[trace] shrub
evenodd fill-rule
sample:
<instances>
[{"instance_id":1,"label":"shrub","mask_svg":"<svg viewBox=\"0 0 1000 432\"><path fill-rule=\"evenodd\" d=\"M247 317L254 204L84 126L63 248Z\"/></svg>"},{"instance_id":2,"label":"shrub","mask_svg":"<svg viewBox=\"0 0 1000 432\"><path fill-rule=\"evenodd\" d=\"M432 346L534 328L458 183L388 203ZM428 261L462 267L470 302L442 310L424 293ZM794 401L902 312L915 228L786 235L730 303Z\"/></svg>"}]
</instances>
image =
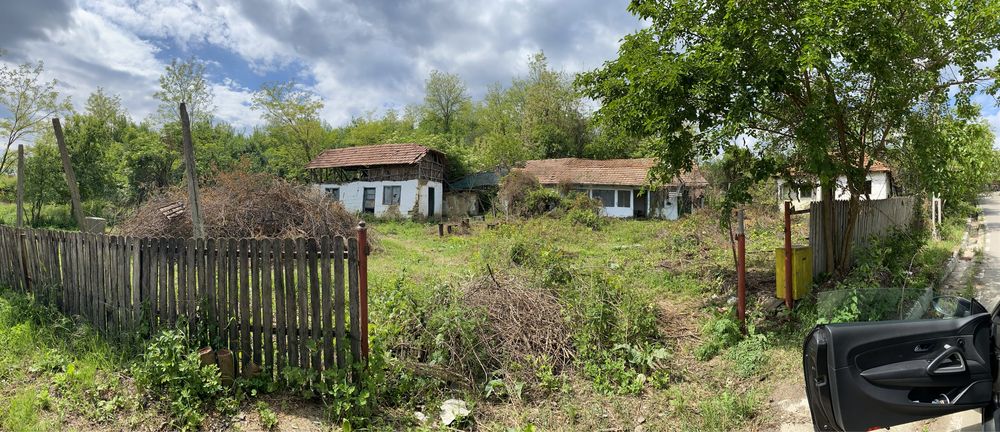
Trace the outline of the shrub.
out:
<instances>
[{"instance_id":1,"label":"shrub","mask_svg":"<svg viewBox=\"0 0 1000 432\"><path fill-rule=\"evenodd\" d=\"M709 321L703 326L702 331L704 335L704 342L695 350L695 356L700 360L708 360L716 356L719 352L736 344L740 341L742 337L739 325L734 318L727 314L718 316Z\"/></svg>"},{"instance_id":2,"label":"shrub","mask_svg":"<svg viewBox=\"0 0 1000 432\"><path fill-rule=\"evenodd\" d=\"M545 214L563 206L563 198L561 194L554 189L548 188L540 188L529 191L521 204L517 208L516 216L525 217L533 217Z\"/></svg>"},{"instance_id":3,"label":"shrub","mask_svg":"<svg viewBox=\"0 0 1000 432\"><path fill-rule=\"evenodd\" d=\"M214 365L201 366L197 353L188 348L185 334L179 330L166 330L157 335L147 347L142 361L133 368L133 373L139 386L147 390L149 394L163 398L168 403L173 427L183 430L197 430L204 418L204 411L208 401L223 391L218 367Z\"/></svg>"},{"instance_id":4,"label":"shrub","mask_svg":"<svg viewBox=\"0 0 1000 432\"><path fill-rule=\"evenodd\" d=\"M541 186L535 177L520 170L512 170L509 174L502 178L500 184L497 196L502 206L505 206L509 214L518 214L521 205L525 200L530 192L541 188Z\"/></svg>"}]
</instances>

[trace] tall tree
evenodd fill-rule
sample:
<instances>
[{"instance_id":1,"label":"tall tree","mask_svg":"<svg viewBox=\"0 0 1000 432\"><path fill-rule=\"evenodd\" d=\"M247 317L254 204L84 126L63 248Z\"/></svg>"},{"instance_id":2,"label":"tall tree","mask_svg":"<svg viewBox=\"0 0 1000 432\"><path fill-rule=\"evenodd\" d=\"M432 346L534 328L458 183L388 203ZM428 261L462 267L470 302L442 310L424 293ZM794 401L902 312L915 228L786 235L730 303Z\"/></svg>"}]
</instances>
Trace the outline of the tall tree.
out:
<instances>
[{"instance_id":1,"label":"tall tree","mask_svg":"<svg viewBox=\"0 0 1000 432\"><path fill-rule=\"evenodd\" d=\"M47 129L49 118L62 112L69 111L71 106L68 98L62 99L56 89L58 80L45 81L41 77L44 69L43 62L37 63L26 63L16 66L0 65L0 112L5 112L7 116L0 118L0 131L5 135L3 155L0 159L0 173L6 173L13 165L16 160L16 142L29 137Z\"/></svg>"},{"instance_id":2,"label":"tall tree","mask_svg":"<svg viewBox=\"0 0 1000 432\"><path fill-rule=\"evenodd\" d=\"M274 152L278 159L273 162L280 162L293 172L301 172L305 164L317 155L322 146L325 133L325 129L319 117L319 112L324 106L323 101L316 95L293 82L266 83L252 96L252 109L262 112L269 133L274 139ZM288 148L289 143L294 145Z\"/></svg>"},{"instance_id":3,"label":"tall tree","mask_svg":"<svg viewBox=\"0 0 1000 432\"><path fill-rule=\"evenodd\" d=\"M455 119L460 109L470 101L465 84L458 75L433 70L426 81L424 106L426 111L425 119L433 121L441 127L436 132L451 133Z\"/></svg>"},{"instance_id":4,"label":"tall tree","mask_svg":"<svg viewBox=\"0 0 1000 432\"><path fill-rule=\"evenodd\" d=\"M186 103L191 117L194 122L205 121L211 121L212 117L214 93L206 75L206 63L192 56L185 60L174 58L159 79L160 90L154 93L154 97L161 101L158 110L159 120L163 123L179 122L178 106L182 102Z\"/></svg>"},{"instance_id":5,"label":"tall tree","mask_svg":"<svg viewBox=\"0 0 1000 432\"><path fill-rule=\"evenodd\" d=\"M835 179L845 174L850 195L847 231L838 245L841 257L849 256L853 227L859 213L866 173L874 158L882 158L897 142L919 102L948 103L950 94L959 111L971 108L971 97L978 89L996 94L1000 69L982 65L1000 45L1000 4L996 1L956 2L949 0L857 0L762 2L731 2L719 0L633 0L627 9L651 25L624 38L617 58L577 79L587 94L602 103L597 115L601 121L616 124L638 137L651 137L660 163L658 178L667 179L740 136L756 136L759 149L783 155L789 163L781 171L794 170L818 176L826 200L832 201ZM827 271L845 270L847 262L827 262ZM831 211L823 216L831 227Z\"/></svg>"}]
</instances>

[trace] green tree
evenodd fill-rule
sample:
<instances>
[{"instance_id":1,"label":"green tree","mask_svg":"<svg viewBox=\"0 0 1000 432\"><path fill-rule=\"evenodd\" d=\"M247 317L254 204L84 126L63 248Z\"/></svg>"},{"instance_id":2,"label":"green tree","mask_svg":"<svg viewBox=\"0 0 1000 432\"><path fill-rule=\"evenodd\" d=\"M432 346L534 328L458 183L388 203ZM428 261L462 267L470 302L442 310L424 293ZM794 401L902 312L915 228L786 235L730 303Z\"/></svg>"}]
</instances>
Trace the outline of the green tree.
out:
<instances>
[{"instance_id":1,"label":"green tree","mask_svg":"<svg viewBox=\"0 0 1000 432\"><path fill-rule=\"evenodd\" d=\"M424 105L425 115L424 120L430 122L433 126L433 131L448 134L452 132L453 125L461 109L468 106L470 101L465 84L458 75L433 70L426 81Z\"/></svg>"},{"instance_id":2,"label":"green tree","mask_svg":"<svg viewBox=\"0 0 1000 432\"><path fill-rule=\"evenodd\" d=\"M529 73L525 79L515 80L512 91L523 93L518 97L522 105L522 116L521 139L527 146L535 148L534 152L546 158L559 157L577 157L582 155L587 139L587 126L586 119L582 111L582 99L567 75L549 68L547 59L543 52L535 54L529 62Z\"/></svg>"},{"instance_id":3,"label":"green tree","mask_svg":"<svg viewBox=\"0 0 1000 432\"><path fill-rule=\"evenodd\" d=\"M68 98L62 99L56 89L58 80L44 81L41 76L45 67L40 61L36 63L26 63L14 66L0 64L0 113L5 114L0 119L0 131L5 137L3 154L0 158L0 174L9 172L16 160L16 143L51 128L48 122L50 118L70 110L71 106Z\"/></svg>"},{"instance_id":4,"label":"green tree","mask_svg":"<svg viewBox=\"0 0 1000 432\"><path fill-rule=\"evenodd\" d=\"M54 136L51 131L45 131L39 135L34 144L28 149L28 153L25 158L25 204L27 208L27 223L32 226L39 226L41 222L42 210L45 205L68 202L69 196L68 190L62 173L59 151L55 143Z\"/></svg>"},{"instance_id":5,"label":"green tree","mask_svg":"<svg viewBox=\"0 0 1000 432\"><path fill-rule=\"evenodd\" d=\"M158 109L158 119L162 124L179 122L179 104L185 101L190 116L193 122L204 121L211 121L212 117L214 93L206 75L206 64L195 57L190 57L185 60L173 58L159 79L160 90L154 93L154 97L160 101Z\"/></svg>"},{"instance_id":6,"label":"green tree","mask_svg":"<svg viewBox=\"0 0 1000 432\"><path fill-rule=\"evenodd\" d=\"M270 138L268 142L270 161L280 165L279 170L295 176L301 175L304 166L322 150L326 136L326 129L319 118L319 112L324 106L323 101L313 93L292 82L266 83L253 95L252 109L262 112Z\"/></svg>"},{"instance_id":7,"label":"green tree","mask_svg":"<svg viewBox=\"0 0 1000 432\"><path fill-rule=\"evenodd\" d=\"M950 91L959 111L968 111L979 84L986 83L988 92L996 94L998 69L981 66L1000 44L1000 2L963 3L941 0L864 0L848 1L728 2L716 0L632 0L628 9L651 25L624 38L617 57L597 70L580 75L577 81L587 95L602 103L596 117L605 124L615 124L634 136L653 139L652 149L661 162L655 176L662 181L689 167L700 157L712 156L740 136L755 136L759 148L783 156L787 162L775 174L797 171L818 177L825 200L831 201L837 175L846 175L850 210L840 256L849 256L853 226L857 217L866 174L872 159L883 158L901 137L918 103L948 104ZM827 271L844 270L848 262L826 262ZM828 241L828 257L832 257L833 241ZM831 211L822 216L831 222ZM822 234L832 239L832 230Z\"/></svg>"}]
</instances>

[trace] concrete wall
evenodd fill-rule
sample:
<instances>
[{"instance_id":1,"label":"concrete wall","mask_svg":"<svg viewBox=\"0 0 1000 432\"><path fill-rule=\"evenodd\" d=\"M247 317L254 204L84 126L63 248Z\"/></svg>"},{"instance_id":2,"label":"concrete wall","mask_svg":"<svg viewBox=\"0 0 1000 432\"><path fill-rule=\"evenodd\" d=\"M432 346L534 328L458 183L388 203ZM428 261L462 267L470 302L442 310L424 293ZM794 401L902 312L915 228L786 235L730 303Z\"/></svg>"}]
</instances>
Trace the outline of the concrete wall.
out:
<instances>
[{"instance_id":1,"label":"concrete wall","mask_svg":"<svg viewBox=\"0 0 1000 432\"><path fill-rule=\"evenodd\" d=\"M375 188L375 216L381 216L398 212L402 217L423 216L428 216L428 196L430 188L435 190L434 215L441 216L443 207L443 185L438 182L413 179L404 181L358 181L341 184L319 184L315 186L321 191L328 193L330 189L335 188L339 189L339 200L348 211L363 212L364 188ZM399 206L383 204L384 186L401 186Z\"/></svg>"},{"instance_id":2,"label":"concrete wall","mask_svg":"<svg viewBox=\"0 0 1000 432\"><path fill-rule=\"evenodd\" d=\"M443 209L445 216L452 218L459 218L469 216L475 216L480 214L480 210L478 204L479 196L476 192L470 191L461 191L457 192L450 192L445 195L445 204Z\"/></svg>"},{"instance_id":3,"label":"concrete wall","mask_svg":"<svg viewBox=\"0 0 1000 432\"><path fill-rule=\"evenodd\" d=\"M590 196L596 198L593 193L594 190L611 190L615 192L615 206L601 208L601 215L606 217L627 218L633 217L636 205L635 192L642 190L637 188L629 188L618 186L588 186L587 188L577 187L573 190L582 190ZM678 205L678 192L669 192L669 198L661 208L651 208L652 202L653 201L650 197L642 201L640 205L646 205L645 213L651 217L657 217L671 220L675 220L679 218ZM625 207L618 207L618 192L623 190L628 191L631 197L629 206Z\"/></svg>"},{"instance_id":4,"label":"concrete wall","mask_svg":"<svg viewBox=\"0 0 1000 432\"><path fill-rule=\"evenodd\" d=\"M789 192L782 190L785 183L783 179L778 179L777 182L779 198L779 202L790 199L795 210L804 210L809 208L811 203L822 201L821 188L817 186L813 188L811 197L805 196L801 196L798 191ZM872 181L872 188L870 196L870 200L883 200L891 197L891 182L888 173L884 172L868 173L865 181ZM850 199L850 193L847 189L847 181L846 176L840 176L837 181L837 188L834 194L835 199L839 201L845 201ZM783 204L778 205L783 208Z\"/></svg>"}]
</instances>

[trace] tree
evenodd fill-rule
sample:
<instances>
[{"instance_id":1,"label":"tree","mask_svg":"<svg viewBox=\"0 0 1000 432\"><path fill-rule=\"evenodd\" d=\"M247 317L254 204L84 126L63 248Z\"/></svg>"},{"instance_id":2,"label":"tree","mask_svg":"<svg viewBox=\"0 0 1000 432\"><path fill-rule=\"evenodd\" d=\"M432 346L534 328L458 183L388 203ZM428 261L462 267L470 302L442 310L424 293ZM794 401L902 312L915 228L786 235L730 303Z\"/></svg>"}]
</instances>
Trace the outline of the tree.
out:
<instances>
[{"instance_id":1,"label":"tree","mask_svg":"<svg viewBox=\"0 0 1000 432\"><path fill-rule=\"evenodd\" d=\"M425 98L424 107L426 111L426 119L434 122L440 128L435 128L435 132L451 133L455 119L460 109L470 101L465 85L458 75L433 70L426 82Z\"/></svg>"},{"instance_id":2,"label":"tree","mask_svg":"<svg viewBox=\"0 0 1000 432\"><path fill-rule=\"evenodd\" d=\"M55 143L54 136L50 129L38 135L40 136L29 149L25 159L25 203L27 207L27 223L32 226L37 226L41 224L42 209L44 205L58 203L66 203L70 197L62 172L59 151Z\"/></svg>"},{"instance_id":3,"label":"tree","mask_svg":"<svg viewBox=\"0 0 1000 432\"><path fill-rule=\"evenodd\" d=\"M306 164L317 155L323 144L325 129L319 118L319 112L324 106L323 101L313 93L292 82L266 83L252 96L252 109L262 112L268 132L273 139L272 147L276 147L271 154L280 158L273 162L280 162L291 172L300 173ZM294 147L287 146L294 143Z\"/></svg>"},{"instance_id":4,"label":"tree","mask_svg":"<svg viewBox=\"0 0 1000 432\"><path fill-rule=\"evenodd\" d=\"M522 92L522 141L527 145L535 147L537 153L546 158L559 157L580 157L586 144L587 130L587 123L582 111L582 101L572 82L564 73L550 69L545 54L540 52L534 55L529 62L529 73L526 79L514 80L514 91Z\"/></svg>"},{"instance_id":5,"label":"tree","mask_svg":"<svg viewBox=\"0 0 1000 432\"><path fill-rule=\"evenodd\" d=\"M206 76L206 64L193 56L185 60L174 58L159 79L160 90L154 93L154 97L161 101L158 110L158 116L161 123L171 123L179 121L179 103L185 102L190 115L194 122L205 121L211 121L212 117L214 94L211 85Z\"/></svg>"},{"instance_id":6,"label":"tree","mask_svg":"<svg viewBox=\"0 0 1000 432\"><path fill-rule=\"evenodd\" d=\"M859 213L866 172L874 159L883 158L900 140L918 103L947 104L950 98L960 111L969 111L973 93L999 75L997 67L985 68L982 64L1000 44L1000 2L961 3L942 0L873 0L813 2L798 0L783 2L730 2L715 0L632 0L628 9L651 25L624 38L617 57L596 70L580 75L577 82L588 95L603 104L596 115L603 124L616 124L634 136L651 138L660 164L654 175L660 180L668 179L701 157L713 156L739 137L754 136L761 151L781 155L786 162L772 174L785 175L792 171L816 175L823 189L823 199L832 202L835 178L845 174L850 194L847 231L838 246L841 258L849 256L853 227ZM847 261L825 263L829 272L846 269ZM995 94L1000 84L994 81L984 89ZM831 230L833 211L823 215ZM833 242L828 241L828 258L833 256ZM823 234L831 240L832 231Z\"/></svg>"},{"instance_id":7,"label":"tree","mask_svg":"<svg viewBox=\"0 0 1000 432\"><path fill-rule=\"evenodd\" d=\"M43 62L37 63L26 63L16 66L0 65L0 111L8 115L0 119L0 130L6 136L3 156L0 159L0 173L7 173L16 160L16 142L50 128L48 118L71 109L69 98L61 99L57 90L58 80L45 81L41 78L44 68Z\"/></svg>"}]
</instances>

